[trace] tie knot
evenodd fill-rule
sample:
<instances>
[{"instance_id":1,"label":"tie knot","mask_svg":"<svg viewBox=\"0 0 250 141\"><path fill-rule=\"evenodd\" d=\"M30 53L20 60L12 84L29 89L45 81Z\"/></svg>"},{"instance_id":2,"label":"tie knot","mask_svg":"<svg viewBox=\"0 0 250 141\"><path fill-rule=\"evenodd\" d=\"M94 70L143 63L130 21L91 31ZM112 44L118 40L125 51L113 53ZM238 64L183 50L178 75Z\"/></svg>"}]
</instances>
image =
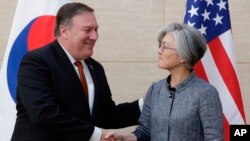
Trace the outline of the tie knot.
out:
<instances>
[{"instance_id":1,"label":"tie knot","mask_svg":"<svg viewBox=\"0 0 250 141\"><path fill-rule=\"evenodd\" d=\"M77 60L79 61L75 61L74 64L79 67L83 67L82 63L80 62L82 61Z\"/></svg>"}]
</instances>

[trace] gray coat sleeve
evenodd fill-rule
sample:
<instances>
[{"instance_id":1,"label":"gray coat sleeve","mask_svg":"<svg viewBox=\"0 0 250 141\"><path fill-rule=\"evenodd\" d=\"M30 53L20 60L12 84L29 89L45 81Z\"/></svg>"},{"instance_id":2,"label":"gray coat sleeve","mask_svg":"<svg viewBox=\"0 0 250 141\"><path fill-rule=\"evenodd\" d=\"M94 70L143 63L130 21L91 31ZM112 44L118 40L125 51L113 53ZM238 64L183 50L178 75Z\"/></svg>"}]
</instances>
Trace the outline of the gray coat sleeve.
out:
<instances>
[{"instance_id":1,"label":"gray coat sleeve","mask_svg":"<svg viewBox=\"0 0 250 141\"><path fill-rule=\"evenodd\" d=\"M201 94L200 101L200 105L199 109L200 117L201 120L204 133L204 140L207 141L222 141L224 140L223 131L224 133L223 122L223 116L222 107L218 92L217 91L213 86L211 86L205 90L203 94Z\"/></svg>"}]
</instances>

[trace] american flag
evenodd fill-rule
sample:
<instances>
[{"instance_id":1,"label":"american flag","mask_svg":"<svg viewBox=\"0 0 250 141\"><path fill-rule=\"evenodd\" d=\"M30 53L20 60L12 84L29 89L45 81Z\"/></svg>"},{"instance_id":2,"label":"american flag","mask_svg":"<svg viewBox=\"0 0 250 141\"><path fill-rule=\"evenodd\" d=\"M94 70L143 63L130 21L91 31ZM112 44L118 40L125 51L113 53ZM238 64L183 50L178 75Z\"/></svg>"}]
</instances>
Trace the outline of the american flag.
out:
<instances>
[{"instance_id":1,"label":"american flag","mask_svg":"<svg viewBox=\"0 0 250 141\"><path fill-rule=\"evenodd\" d=\"M186 13L184 19L184 23L196 28L206 37L208 49L205 55L199 63L195 66L195 70L196 74L204 79L216 87L219 92L220 98L222 103L224 118L225 141L229 141L229 125L234 124L245 124L245 116L242 102L241 93L237 77L236 70L236 65L234 51L233 49L232 36L229 11L229 5L227 0L188 0L186 6Z\"/></svg>"}]
</instances>

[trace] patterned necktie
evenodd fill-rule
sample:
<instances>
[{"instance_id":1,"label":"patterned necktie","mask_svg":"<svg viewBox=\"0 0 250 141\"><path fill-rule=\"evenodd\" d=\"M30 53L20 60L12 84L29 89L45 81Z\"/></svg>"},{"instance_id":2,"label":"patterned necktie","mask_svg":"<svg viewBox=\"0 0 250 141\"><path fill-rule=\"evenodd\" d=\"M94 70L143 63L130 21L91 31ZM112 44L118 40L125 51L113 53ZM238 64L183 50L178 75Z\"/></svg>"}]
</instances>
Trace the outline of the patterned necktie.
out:
<instances>
[{"instance_id":1,"label":"patterned necktie","mask_svg":"<svg viewBox=\"0 0 250 141\"><path fill-rule=\"evenodd\" d=\"M74 63L78 68L80 80L84 91L87 97L88 97L88 88L86 79L84 73L83 69L83 65L82 65L81 61L75 61Z\"/></svg>"}]
</instances>

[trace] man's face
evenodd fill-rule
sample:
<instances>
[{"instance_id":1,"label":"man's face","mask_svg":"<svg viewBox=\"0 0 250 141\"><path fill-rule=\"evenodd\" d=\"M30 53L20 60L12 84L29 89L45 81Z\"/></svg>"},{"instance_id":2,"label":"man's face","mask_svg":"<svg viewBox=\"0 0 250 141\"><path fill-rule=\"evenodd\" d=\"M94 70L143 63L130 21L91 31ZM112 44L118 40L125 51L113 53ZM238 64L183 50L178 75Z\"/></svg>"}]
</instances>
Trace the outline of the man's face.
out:
<instances>
[{"instance_id":1,"label":"man's face","mask_svg":"<svg viewBox=\"0 0 250 141\"><path fill-rule=\"evenodd\" d=\"M84 12L77 15L76 15L72 18L72 22L70 26L64 27L66 26L62 26L61 30L61 34L63 37L65 41L65 47L70 54L75 58L73 59L79 60L88 58L93 54L93 50L95 43L98 38L98 34L97 29L98 31L98 26L94 13L90 12Z\"/></svg>"}]
</instances>

